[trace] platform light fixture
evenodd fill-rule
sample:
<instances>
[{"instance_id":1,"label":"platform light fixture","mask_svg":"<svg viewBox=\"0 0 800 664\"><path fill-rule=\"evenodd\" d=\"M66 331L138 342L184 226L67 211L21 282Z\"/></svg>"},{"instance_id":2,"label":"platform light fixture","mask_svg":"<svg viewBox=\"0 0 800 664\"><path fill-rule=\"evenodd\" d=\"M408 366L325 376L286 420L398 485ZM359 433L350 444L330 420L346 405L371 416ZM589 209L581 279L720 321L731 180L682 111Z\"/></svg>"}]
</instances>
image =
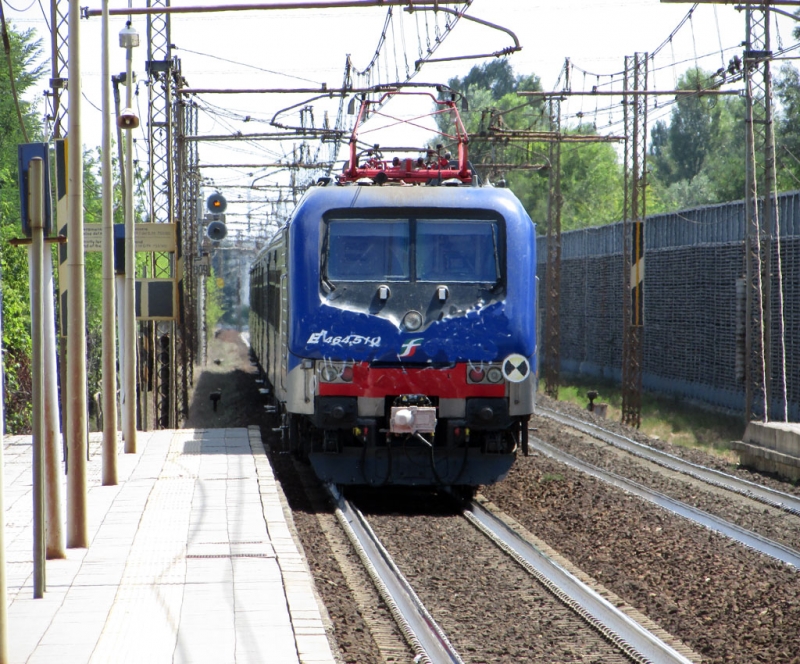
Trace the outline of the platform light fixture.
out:
<instances>
[{"instance_id":1,"label":"platform light fixture","mask_svg":"<svg viewBox=\"0 0 800 664\"><path fill-rule=\"evenodd\" d=\"M135 28L132 27L131 21L127 21L125 28L122 29L119 34L119 44L121 48L130 49L140 46L140 38L138 33Z\"/></svg>"}]
</instances>

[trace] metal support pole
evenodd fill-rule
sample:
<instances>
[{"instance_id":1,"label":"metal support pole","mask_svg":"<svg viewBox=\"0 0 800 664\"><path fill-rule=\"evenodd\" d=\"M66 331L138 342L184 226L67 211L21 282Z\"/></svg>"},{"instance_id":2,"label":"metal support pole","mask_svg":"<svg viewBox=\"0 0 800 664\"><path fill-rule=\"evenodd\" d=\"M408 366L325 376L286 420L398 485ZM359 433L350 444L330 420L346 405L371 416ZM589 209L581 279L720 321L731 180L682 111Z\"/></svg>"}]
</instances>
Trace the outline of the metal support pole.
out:
<instances>
[{"instance_id":1,"label":"metal support pole","mask_svg":"<svg viewBox=\"0 0 800 664\"><path fill-rule=\"evenodd\" d=\"M135 292L136 264L133 195L133 152L131 128L126 132L125 201L125 304L124 369L123 407L125 411L124 421L125 427L123 434L124 440L125 453L137 453L136 408L136 335ZM126 108L132 108L132 47L127 47L126 52Z\"/></svg>"},{"instance_id":2,"label":"metal support pole","mask_svg":"<svg viewBox=\"0 0 800 664\"><path fill-rule=\"evenodd\" d=\"M545 393L553 399L558 399L560 366L560 281L561 259L561 215L562 205L561 182L561 142L550 142L550 156L546 276L546 296L545 364L544 368L545 380ZM557 99L550 99L550 112L551 130L561 135L561 102Z\"/></svg>"},{"instance_id":3,"label":"metal support pole","mask_svg":"<svg viewBox=\"0 0 800 664\"><path fill-rule=\"evenodd\" d=\"M625 203L623 220L623 341L622 376L622 421L630 426L639 427L641 420L641 405L644 337L644 225L646 214L646 156L647 108L646 95L626 95L624 99L626 140L625 153ZM647 53L637 53L625 60L625 91L647 91Z\"/></svg>"},{"instance_id":4,"label":"metal support pole","mask_svg":"<svg viewBox=\"0 0 800 664\"><path fill-rule=\"evenodd\" d=\"M66 436L68 452L67 467L67 546L71 548L84 548L88 546L87 511L87 411L85 289L83 231L83 171L81 121L81 106L79 97L70 109L69 120L70 148L68 152L68 237L68 310L67 427ZM69 90L81 91L80 38L80 9L78 0L70 0L69 19Z\"/></svg>"},{"instance_id":5,"label":"metal support pole","mask_svg":"<svg viewBox=\"0 0 800 664\"><path fill-rule=\"evenodd\" d=\"M42 280L44 256L44 209L43 160L37 157L30 161L29 168L28 201L32 241L29 251L29 259L31 282L32 390L33 522L33 598L43 598L45 589L45 547L44 472L44 379L43 314L44 310Z\"/></svg>"},{"instance_id":6,"label":"metal support pole","mask_svg":"<svg viewBox=\"0 0 800 664\"><path fill-rule=\"evenodd\" d=\"M748 5L744 62L746 90L746 176L745 209L747 233L745 241L746 302L745 321L745 416L747 420L756 419L767 421L769 416L771 376L771 234L773 219L774 154L772 150L772 128L769 16L769 7Z\"/></svg>"},{"instance_id":7,"label":"metal support pole","mask_svg":"<svg viewBox=\"0 0 800 664\"><path fill-rule=\"evenodd\" d=\"M114 254L113 197L110 81L109 28L109 0L102 0L102 44L101 67L102 93L102 219L103 226L102 249L103 297L102 348L102 368L103 373L102 394L103 430L102 481L103 486L117 485L117 404L116 397L117 387L116 372L115 289Z\"/></svg>"},{"instance_id":8,"label":"metal support pole","mask_svg":"<svg viewBox=\"0 0 800 664\"><path fill-rule=\"evenodd\" d=\"M63 472L61 465L62 456L60 448L60 419L58 389L58 377L56 355L56 338L54 300L54 280L52 258L50 251L46 249L43 264L43 279L44 297L43 301L44 317L43 321L44 371L45 484L46 536L46 556L48 560L66 558L66 552L63 523L62 494L61 484Z\"/></svg>"}]
</instances>

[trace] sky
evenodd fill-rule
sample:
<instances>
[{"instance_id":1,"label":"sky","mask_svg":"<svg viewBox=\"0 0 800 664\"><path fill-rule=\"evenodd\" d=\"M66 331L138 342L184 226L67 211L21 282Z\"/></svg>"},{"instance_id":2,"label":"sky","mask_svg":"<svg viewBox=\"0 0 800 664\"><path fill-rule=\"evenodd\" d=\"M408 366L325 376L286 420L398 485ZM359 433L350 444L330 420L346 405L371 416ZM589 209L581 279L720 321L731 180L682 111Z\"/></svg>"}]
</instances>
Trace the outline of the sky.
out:
<instances>
[{"instance_id":1,"label":"sky","mask_svg":"<svg viewBox=\"0 0 800 664\"><path fill-rule=\"evenodd\" d=\"M696 65L712 70L724 67L735 53L740 54L745 34L745 15L730 6L699 5L669 41L669 37L693 7L687 3L662 3L657 0L474 0L467 14L513 31L523 48L508 59L517 74L538 74L545 90L555 89L567 57L572 64L572 90L607 84L624 69L624 57L638 52L659 53L652 61L649 88L672 89L683 70ZM347 54L357 69L364 69L374 54L386 17L386 7L319 9L172 15L171 40L189 86L201 88L341 87ZM287 175L253 167L215 169L212 164L264 163L290 159L296 144L236 142L199 144L200 159L209 187L219 187L232 203L229 213L243 215L246 209L270 211L265 199L276 194L251 187L286 181ZM269 120L279 109L304 102L311 95L206 95L200 95L200 134L270 132ZM437 23L441 32L447 16L418 11L411 15L395 7L380 68L380 82L395 80L426 50ZM100 18L81 20L84 144L90 148L101 141ZM461 19L433 54L434 58L494 53L514 44L509 33ZM32 28L45 37L48 29L42 10L47 0L4 0L7 18L18 28ZM442 84L492 57L425 64L413 80ZM137 110L146 116L148 90L144 84L146 18L134 17L133 25L142 36L142 46L134 51L134 69L138 74ZM111 72L125 71L125 51L118 46L117 34L124 26L125 18L111 18ZM571 111L581 110L599 126L612 118L596 100L570 100ZM774 48L791 45L794 21L782 17L773 30ZM427 111L429 101L418 99L408 103L387 105L393 115L418 115ZM390 139L420 146L428 137L422 131L391 134ZM326 109L335 119L335 105L315 106L314 119L318 126ZM221 0L172 0L172 5L226 4ZM138 158L145 160L144 120L136 142ZM299 125L299 110L284 116L287 124ZM111 8L125 8L128 1L110 0ZM88 7L100 9L100 0L85 0ZM144 0L134 0L134 6L144 6ZM46 78L38 91L41 100Z\"/></svg>"}]
</instances>

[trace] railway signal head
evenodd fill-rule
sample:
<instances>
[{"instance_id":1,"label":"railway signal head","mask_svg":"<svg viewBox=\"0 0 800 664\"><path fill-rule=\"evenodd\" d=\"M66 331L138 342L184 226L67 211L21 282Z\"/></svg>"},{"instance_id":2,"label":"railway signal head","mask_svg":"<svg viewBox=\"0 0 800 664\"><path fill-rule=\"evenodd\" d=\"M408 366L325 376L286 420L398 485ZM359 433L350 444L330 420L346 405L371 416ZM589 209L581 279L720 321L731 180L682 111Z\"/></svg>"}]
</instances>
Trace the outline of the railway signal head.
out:
<instances>
[{"instance_id":1,"label":"railway signal head","mask_svg":"<svg viewBox=\"0 0 800 664\"><path fill-rule=\"evenodd\" d=\"M217 192L209 196L206 203L208 211L212 213L221 214L226 210L227 202L224 196Z\"/></svg>"}]
</instances>

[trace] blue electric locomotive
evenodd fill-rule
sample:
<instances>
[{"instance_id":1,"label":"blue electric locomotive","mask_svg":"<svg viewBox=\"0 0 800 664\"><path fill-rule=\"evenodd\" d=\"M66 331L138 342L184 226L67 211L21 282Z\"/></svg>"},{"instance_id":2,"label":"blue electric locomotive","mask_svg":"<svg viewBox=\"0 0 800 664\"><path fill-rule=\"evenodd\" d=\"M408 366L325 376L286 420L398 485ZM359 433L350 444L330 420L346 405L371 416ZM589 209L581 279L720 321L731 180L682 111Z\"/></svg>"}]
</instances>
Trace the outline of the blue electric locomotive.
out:
<instances>
[{"instance_id":1,"label":"blue electric locomotive","mask_svg":"<svg viewBox=\"0 0 800 664\"><path fill-rule=\"evenodd\" d=\"M359 167L354 159L340 181L309 189L286 224L259 255L251 270L251 335L253 351L273 390L289 447L307 457L321 480L342 484L444 486L467 488L500 480L509 471L519 447L527 449L527 422L534 408L536 335L535 226L510 190L476 185L459 140L459 159L375 161Z\"/></svg>"}]
</instances>

